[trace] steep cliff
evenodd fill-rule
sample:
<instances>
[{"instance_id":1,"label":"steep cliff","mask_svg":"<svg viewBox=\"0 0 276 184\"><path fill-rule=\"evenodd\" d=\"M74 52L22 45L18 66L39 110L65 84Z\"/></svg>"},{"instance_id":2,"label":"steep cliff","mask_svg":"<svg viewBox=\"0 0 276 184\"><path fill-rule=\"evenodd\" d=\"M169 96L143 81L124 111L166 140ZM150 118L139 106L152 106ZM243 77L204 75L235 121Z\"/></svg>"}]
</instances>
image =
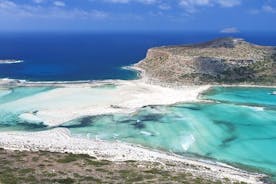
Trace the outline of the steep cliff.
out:
<instances>
[{"instance_id":1,"label":"steep cliff","mask_svg":"<svg viewBox=\"0 0 276 184\"><path fill-rule=\"evenodd\" d=\"M189 45L169 46L154 48L149 49L146 58L137 64L135 65L144 70L148 78L152 81L170 84L206 84L223 83L228 84L239 83L262 84L267 85L276 84L276 47L261 46L249 43L242 39L230 38L222 38L211 41L205 43Z\"/></svg>"}]
</instances>

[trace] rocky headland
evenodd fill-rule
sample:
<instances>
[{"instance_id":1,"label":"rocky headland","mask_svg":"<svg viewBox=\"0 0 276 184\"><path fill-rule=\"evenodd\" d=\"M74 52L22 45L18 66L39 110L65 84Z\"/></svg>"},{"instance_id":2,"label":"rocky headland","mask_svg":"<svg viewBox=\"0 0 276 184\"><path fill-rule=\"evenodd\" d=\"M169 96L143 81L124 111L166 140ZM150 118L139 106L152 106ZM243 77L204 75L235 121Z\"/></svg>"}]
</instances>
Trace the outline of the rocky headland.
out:
<instances>
[{"instance_id":1,"label":"rocky headland","mask_svg":"<svg viewBox=\"0 0 276 184\"><path fill-rule=\"evenodd\" d=\"M276 81L276 47L262 46L253 44L237 38L222 38L203 43L186 45L157 47L149 49L146 58L134 66L144 71L144 73L149 81L152 82L167 84L183 85L196 84L246 84L269 85L275 85Z\"/></svg>"}]
</instances>

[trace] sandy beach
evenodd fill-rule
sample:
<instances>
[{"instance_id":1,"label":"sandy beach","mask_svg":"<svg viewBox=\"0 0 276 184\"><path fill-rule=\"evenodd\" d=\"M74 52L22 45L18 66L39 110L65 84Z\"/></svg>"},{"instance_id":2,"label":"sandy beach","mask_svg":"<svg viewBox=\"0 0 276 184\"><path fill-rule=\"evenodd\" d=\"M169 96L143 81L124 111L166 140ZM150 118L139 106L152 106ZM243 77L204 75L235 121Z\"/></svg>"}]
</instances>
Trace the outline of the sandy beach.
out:
<instances>
[{"instance_id":1,"label":"sandy beach","mask_svg":"<svg viewBox=\"0 0 276 184\"><path fill-rule=\"evenodd\" d=\"M45 125L52 126L56 126L79 117L113 113L131 113L144 106L151 105L165 105L183 102L193 102L198 100L197 98L200 93L208 89L211 86L183 86L180 88L170 88L146 83L143 78L139 80L125 81L103 81L91 83L54 83L55 89L24 98L8 104L4 104L3 108L11 108L21 106L23 111L25 111L24 117L29 117L32 119L40 119ZM12 81L8 81L9 85L22 86L51 86L51 83L41 83L25 82L15 83ZM29 109L35 110L38 112L31 117L31 112L25 112ZM112 85L111 89L103 85ZM2 79L2 84L1 86L5 86Z\"/></svg>"},{"instance_id":2,"label":"sandy beach","mask_svg":"<svg viewBox=\"0 0 276 184\"><path fill-rule=\"evenodd\" d=\"M119 142L110 142L99 140L92 140L81 138L71 137L68 129L56 129L47 131L31 133L13 132L0 132L0 147L5 149L16 150L38 151L39 150L55 152L82 154L87 154L98 158L99 159L105 159L113 161L123 161L127 160L146 161L158 162L185 163L190 165L193 167L181 168L182 169L186 169L201 177L221 179L228 178L232 181L236 181L250 183L262 183L261 179L265 176L264 175L255 173L250 173L230 166L225 164L203 160L198 160L182 157L172 154L155 150L151 150L135 145Z\"/></svg>"},{"instance_id":3,"label":"sandy beach","mask_svg":"<svg viewBox=\"0 0 276 184\"><path fill-rule=\"evenodd\" d=\"M9 103L9 108L20 106L24 107L25 104L31 104L31 109L36 109L37 113L35 115L30 112L26 112L20 116L24 118L36 121L40 121L49 126L56 126L79 117L113 113L131 113L144 106L151 105L165 105L183 102L190 102L199 101L198 96L204 91L209 89L210 85L200 86L184 86L176 88L166 87L148 83L145 76L138 80L126 81L121 80L92 82L84 81L70 83L66 82L36 82L18 81L7 79L1 80L0 84L1 88L7 89L11 87L26 86L51 86L55 87L54 89L28 97ZM198 160L179 156L169 153L149 149L136 145L119 142L112 142L72 137L67 129L56 128L48 131L36 132L29 133L25 132L0 132L0 147L5 149L18 150L38 151L39 150L55 152L65 152L79 154L87 154L101 159L105 159L113 161L119 161L130 160L160 162L180 162L195 166L185 168L202 177L221 179L228 178L233 181L252 183L263 183L261 180L265 175L254 173L250 173L233 167L226 164L203 160Z\"/></svg>"}]
</instances>

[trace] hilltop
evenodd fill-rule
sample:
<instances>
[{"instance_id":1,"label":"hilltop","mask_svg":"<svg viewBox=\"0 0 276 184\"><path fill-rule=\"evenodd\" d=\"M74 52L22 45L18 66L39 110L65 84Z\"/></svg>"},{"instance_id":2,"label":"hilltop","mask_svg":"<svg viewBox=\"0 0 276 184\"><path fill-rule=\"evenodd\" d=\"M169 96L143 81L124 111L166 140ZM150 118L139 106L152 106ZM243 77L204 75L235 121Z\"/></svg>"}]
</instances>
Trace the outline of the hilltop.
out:
<instances>
[{"instance_id":1,"label":"hilltop","mask_svg":"<svg viewBox=\"0 0 276 184\"><path fill-rule=\"evenodd\" d=\"M238 38L220 38L208 42L196 44L173 46L167 46L152 48L148 50L146 58L135 65L137 67L143 70L148 79L152 82L157 82L167 84L235 84L245 83L248 84L260 84L271 85L276 83L276 47L262 46L250 43Z\"/></svg>"}]
</instances>

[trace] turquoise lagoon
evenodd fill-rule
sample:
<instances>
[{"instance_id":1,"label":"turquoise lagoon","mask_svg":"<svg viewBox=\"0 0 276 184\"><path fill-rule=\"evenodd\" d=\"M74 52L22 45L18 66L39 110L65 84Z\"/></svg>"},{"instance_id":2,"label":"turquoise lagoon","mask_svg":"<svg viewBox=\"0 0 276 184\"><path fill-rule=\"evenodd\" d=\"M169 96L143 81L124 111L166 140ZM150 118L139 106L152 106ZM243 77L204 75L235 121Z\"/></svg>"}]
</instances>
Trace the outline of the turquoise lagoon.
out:
<instances>
[{"instance_id":1,"label":"turquoise lagoon","mask_svg":"<svg viewBox=\"0 0 276 184\"><path fill-rule=\"evenodd\" d=\"M115 140L126 142L139 144L148 147L167 151L182 155L186 155L212 159L267 173L276 176L276 97L273 93L276 89L268 88L219 87L214 87L201 96L202 99L207 100L199 103L192 103L178 104L167 106L147 106L132 114L110 114L98 116L84 117L65 123L59 127L66 127L71 131L73 136L79 136L92 139ZM34 125L25 121L20 120L18 117L24 108L19 111L4 108L12 101L21 98L50 90L50 88L16 88L12 90L0 90L0 130L3 131L13 129L27 131L34 131L47 129L47 127L40 125Z\"/></svg>"},{"instance_id":2,"label":"turquoise lagoon","mask_svg":"<svg viewBox=\"0 0 276 184\"><path fill-rule=\"evenodd\" d=\"M13 130L21 130L28 131L41 130L46 127L46 126L35 124L28 122L25 121L19 118L20 114L27 112L31 110L35 110L29 108L28 104L21 105L16 103L18 100L33 96L40 93L46 92L55 88L49 87L17 87L19 88L7 89L1 89L0 87L0 131Z\"/></svg>"}]
</instances>

